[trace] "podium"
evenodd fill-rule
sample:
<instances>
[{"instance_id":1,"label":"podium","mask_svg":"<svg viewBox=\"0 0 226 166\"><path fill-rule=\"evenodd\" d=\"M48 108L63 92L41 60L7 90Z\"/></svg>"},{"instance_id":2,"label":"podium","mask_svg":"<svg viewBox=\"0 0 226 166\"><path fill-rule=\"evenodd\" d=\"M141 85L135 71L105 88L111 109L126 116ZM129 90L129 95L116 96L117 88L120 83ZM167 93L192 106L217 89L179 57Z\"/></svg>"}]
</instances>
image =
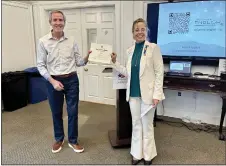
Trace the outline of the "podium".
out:
<instances>
[{"instance_id":1,"label":"podium","mask_svg":"<svg viewBox=\"0 0 226 166\"><path fill-rule=\"evenodd\" d=\"M115 92L117 93L116 96L116 117L116 130L110 130L108 134L111 145L111 146L116 148L118 147L129 146L131 142L132 130L132 121L129 104L126 100L126 89L119 89Z\"/></svg>"}]
</instances>

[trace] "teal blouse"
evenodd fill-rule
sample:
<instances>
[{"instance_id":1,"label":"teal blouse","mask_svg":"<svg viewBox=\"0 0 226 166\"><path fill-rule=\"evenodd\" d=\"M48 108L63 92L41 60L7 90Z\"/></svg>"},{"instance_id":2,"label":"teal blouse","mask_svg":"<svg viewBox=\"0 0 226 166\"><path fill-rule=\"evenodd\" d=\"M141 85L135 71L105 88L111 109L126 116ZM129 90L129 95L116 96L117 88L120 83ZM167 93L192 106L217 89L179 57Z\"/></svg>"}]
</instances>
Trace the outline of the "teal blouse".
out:
<instances>
[{"instance_id":1,"label":"teal blouse","mask_svg":"<svg viewBox=\"0 0 226 166\"><path fill-rule=\"evenodd\" d=\"M131 68L131 74L130 91L130 97L141 97L140 86L139 71L140 73L140 62L143 48L145 41L144 41L140 43L136 43L134 52L132 57Z\"/></svg>"}]
</instances>

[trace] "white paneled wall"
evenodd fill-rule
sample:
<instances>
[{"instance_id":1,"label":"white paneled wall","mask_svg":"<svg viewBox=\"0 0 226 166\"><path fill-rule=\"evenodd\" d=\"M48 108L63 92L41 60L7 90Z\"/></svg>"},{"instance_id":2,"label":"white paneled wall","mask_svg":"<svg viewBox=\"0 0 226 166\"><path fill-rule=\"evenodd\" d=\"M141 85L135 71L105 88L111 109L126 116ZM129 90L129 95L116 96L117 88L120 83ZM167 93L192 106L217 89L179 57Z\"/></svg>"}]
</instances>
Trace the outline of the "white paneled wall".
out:
<instances>
[{"instance_id":1,"label":"white paneled wall","mask_svg":"<svg viewBox=\"0 0 226 166\"><path fill-rule=\"evenodd\" d=\"M3 1L2 4L2 72L13 71L18 70L22 70L26 68L31 67L35 65L35 55L34 34L33 27L32 12L32 8L31 4L22 3L16 2L7 2Z\"/></svg>"}]
</instances>

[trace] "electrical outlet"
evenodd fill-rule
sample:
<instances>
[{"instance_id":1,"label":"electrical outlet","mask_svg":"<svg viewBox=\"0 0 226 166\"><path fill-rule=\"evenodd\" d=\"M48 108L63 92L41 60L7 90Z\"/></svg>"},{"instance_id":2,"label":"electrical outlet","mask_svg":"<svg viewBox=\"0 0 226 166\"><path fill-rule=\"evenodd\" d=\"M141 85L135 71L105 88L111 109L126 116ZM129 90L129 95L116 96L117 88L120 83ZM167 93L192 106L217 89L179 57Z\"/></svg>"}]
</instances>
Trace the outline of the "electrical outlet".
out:
<instances>
[{"instance_id":1,"label":"electrical outlet","mask_svg":"<svg viewBox=\"0 0 226 166\"><path fill-rule=\"evenodd\" d=\"M178 96L181 96L181 92L178 92Z\"/></svg>"}]
</instances>

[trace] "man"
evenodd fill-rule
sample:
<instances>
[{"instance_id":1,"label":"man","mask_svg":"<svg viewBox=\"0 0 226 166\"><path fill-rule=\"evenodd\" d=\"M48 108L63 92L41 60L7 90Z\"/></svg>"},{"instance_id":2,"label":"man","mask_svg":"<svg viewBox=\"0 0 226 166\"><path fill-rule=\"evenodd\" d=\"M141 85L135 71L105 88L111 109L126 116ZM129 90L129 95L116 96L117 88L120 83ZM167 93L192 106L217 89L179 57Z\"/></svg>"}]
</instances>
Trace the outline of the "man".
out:
<instances>
[{"instance_id":1,"label":"man","mask_svg":"<svg viewBox=\"0 0 226 166\"><path fill-rule=\"evenodd\" d=\"M52 11L49 16L49 22L52 27L52 29L50 33L39 39L38 47L37 52L37 67L40 73L47 81L47 91L49 103L51 109L53 121L54 130L54 134L56 142L53 144L52 151L54 154L60 151L64 142L64 132L62 114L63 116L63 111L64 95L65 95L67 107L68 119L68 144L74 151L79 153L84 151L84 148L78 144L78 113L79 91L79 82L76 70L77 67L86 65L89 57L90 51L85 58L82 58L79 53L78 46L75 41L73 37L67 36L63 31L65 24L66 19L64 14L60 11Z\"/></svg>"}]
</instances>

